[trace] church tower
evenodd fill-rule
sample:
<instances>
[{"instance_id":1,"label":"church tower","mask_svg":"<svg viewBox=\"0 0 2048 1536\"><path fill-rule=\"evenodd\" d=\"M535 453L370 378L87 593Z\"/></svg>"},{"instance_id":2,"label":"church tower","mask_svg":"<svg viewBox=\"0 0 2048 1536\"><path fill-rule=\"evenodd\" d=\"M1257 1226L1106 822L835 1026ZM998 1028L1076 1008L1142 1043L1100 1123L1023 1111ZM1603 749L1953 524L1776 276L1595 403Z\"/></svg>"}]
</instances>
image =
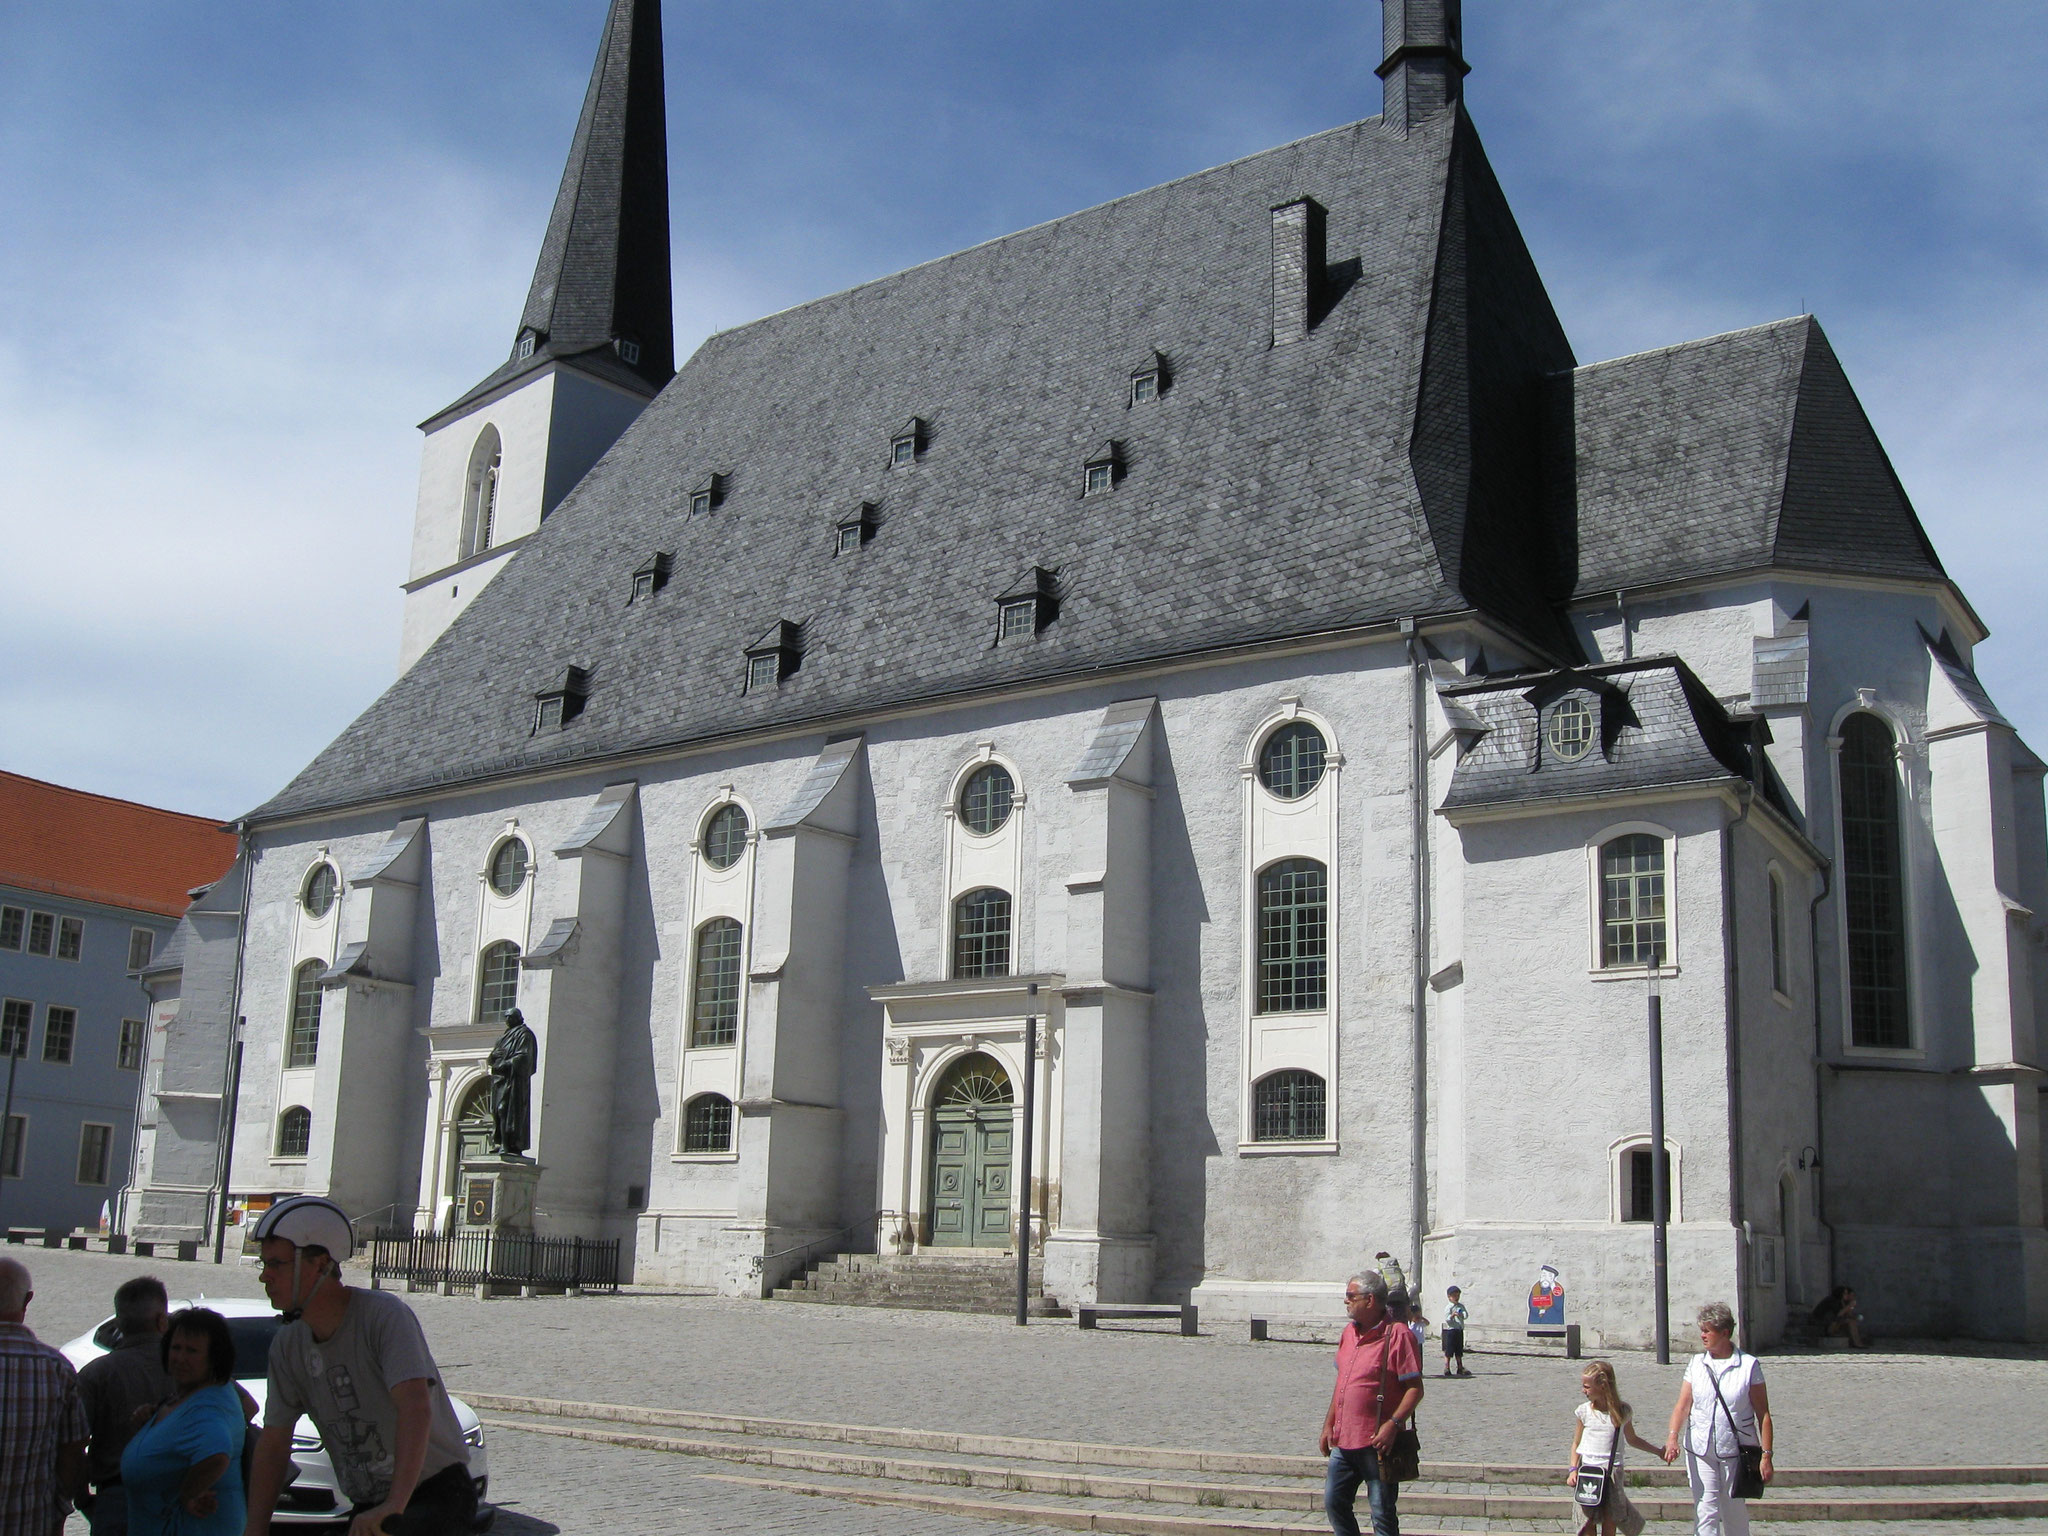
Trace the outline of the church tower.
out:
<instances>
[{"instance_id":1,"label":"church tower","mask_svg":"<svg viewBox=\"0 0 2048 1536\"><path fill-rule=\"evenodd\" d=\"M400 672L412 665L674 375L663 61L659 0L613 0L531 286L507 360L462 397L424 421L421 476L404 612Z\"/></svg>"}]
</instances>

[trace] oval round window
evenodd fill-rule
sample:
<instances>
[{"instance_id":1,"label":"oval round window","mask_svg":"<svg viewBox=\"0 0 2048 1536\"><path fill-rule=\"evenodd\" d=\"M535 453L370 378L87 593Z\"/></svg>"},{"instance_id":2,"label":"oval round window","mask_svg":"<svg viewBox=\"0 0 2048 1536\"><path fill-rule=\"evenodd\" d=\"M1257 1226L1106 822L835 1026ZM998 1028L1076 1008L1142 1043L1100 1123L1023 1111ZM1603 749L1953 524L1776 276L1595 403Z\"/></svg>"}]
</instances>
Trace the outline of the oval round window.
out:
<instances>
[{"instance_id":1,"label":"oval round window","mask_svg":"<svg viewBox=\"0 0 2048 1536\"><path fill-rule=\"evenodd\" d=\"M725 870L737 863L745 850L748 822L745 812L738 805L729 803L718 810L707 825L702 843L704 857L713 868Z\"/></svg>"},{"instance_id":2,"label":"oval round window","mask_svg":"<svg viewBox=\"0 0 2048 1536\"><path fill-rule=\"evenodd\" d=\"M308 914L316 919L324 918L334 906L338 890L338 879L332 866L323 862L309 874L302 895L302 903Z\"/></svg>"},{"instance_id":3,"label":"oval round window","mask_svg":"<svg viewBox=\"0 0 2048 1536\"><path fill-rule=\"evenodd\" d=\"M1298 799L1312 791L1324 775L1327 751L1325 739L1314 726L1302 721L1296 721L1281 727L1268 736L1260 752L1258 769L1260 781L1267 790L1282 799Z\"/></svg>"},{"instance_id":4,"label":"oval round window","mask_svg":"<svg viewBox=\"0 0 2048 1536\"><path fill-rule=\"evenodd\" d=\"M524 884L528 871L528 859L524 843L518 837L509 837L501 844L492 857L489 874L491 888L501 896L511 896Z\"/></svg>"},{"instance_id":5,"label":"oval round window","mask_svg":"<svg viewBox=\"0 0 2048 1536\"><path fill-rule=\"evenodd\" d=\"M960 813L969 830L978 835L990 835L1006 824L1012 812L1014 800L1014 781L1008 771L1000 765L989 764L973 772L963 788L960 799Z\"/></svg>"},{"instance_id":6,"label":"oval round window","mask_svg":"<svg viewBox=\"0 0 2048 1536\"><path fill-rule=\"evenodd\" d=\"M1593 714L1583 700L1573 697L1561 701L1552 710L1548 730L1548 743L1562 761L1576 761L1584 757L1591 748L1594 735Z\"/></svg>"}]
</instances>

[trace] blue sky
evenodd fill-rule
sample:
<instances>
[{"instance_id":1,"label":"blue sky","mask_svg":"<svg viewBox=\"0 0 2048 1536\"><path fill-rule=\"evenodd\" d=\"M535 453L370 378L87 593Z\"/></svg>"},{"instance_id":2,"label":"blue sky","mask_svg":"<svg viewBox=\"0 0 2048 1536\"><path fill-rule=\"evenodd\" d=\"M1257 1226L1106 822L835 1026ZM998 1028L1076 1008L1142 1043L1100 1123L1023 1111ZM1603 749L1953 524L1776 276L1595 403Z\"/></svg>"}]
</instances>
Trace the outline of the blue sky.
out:
<instances>
[{"instance_id":1,"label":"blue sky","mask_svg":"<svg viewBox=\"0 0 2048 1536\"><path fill-rule=\"evenodd\" d=\"M113 5L0 7L0 635L0 767L182 809L229 817L272 793L391 680L416 484L418 421L489 372L508 347L589 69L605 1L295 5L118 0ZM1978 658L1992 693L2038 749L2048 750L2042 498L2048 463L2048 7L2022 0L1466 0L1470 107L1581 360L1589 361L1811 310L1826 327L1949 569L1995 633ZM669 3L666 12L678 356L716 329L1149 185L1378 111L1376 0L1263 0L1253 3Z\"/></svg>"}]
</instances>

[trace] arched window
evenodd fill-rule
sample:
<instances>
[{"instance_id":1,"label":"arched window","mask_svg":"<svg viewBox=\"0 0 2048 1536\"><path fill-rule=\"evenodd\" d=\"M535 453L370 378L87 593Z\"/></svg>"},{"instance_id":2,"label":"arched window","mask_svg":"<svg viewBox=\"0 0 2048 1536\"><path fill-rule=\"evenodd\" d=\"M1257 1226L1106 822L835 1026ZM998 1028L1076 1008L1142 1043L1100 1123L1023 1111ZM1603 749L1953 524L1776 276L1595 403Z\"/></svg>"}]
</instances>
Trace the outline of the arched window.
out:
<instances>
[{"instance_id":1,"label":"arched window","mask_svg":"<svg viewBox=\"0 0 2048 1536\"><path fill-rule=\"evenodd\" d=\"M1770 930L1771 973L1773 990L1781 996L1789 995L1786 960L1785 909L1784 883L1781 874L1775 869L1768 871L1768 915Z\"/></svg>"},{"instance_id":2,"label":"arched window","mask_svg":"<svg viewBox=\"0 0 2048 1536\"><path fill-rule=\"evenodd\" d=\"M294 973L293 998L287 1046L286 1067L294 1069L312 1067L316 1064L322 999L319 979L326 967L315 959L300 965Z\"/></svg>"},{"instance_id":3,"label":"arched window","mask_svg":"<svg viewBox=\"0 0 2048 1536\"><path fill-rule=\"evenodd\" d=\"M1637 833L1614 838L1600 849L1601 885L1601 967L1633 967L1668 962L1670 954L1666 931L1665 846L1659 836Z\"/></svg>"},{"instance_id":4,"label":"arched window","mask_svg":"<svg viewBox=\"0 0 2048 1536\"><path fill-rule=\"evenodd\" d=\"M705 923L697 935L691 1038L692 1047L727 1046L736 1042L741 976L742 929L736 920L720 917Z\"/></svg>"},{"instance_id":5,"label":"arched window","mask_svg":"<svg viewBox=\"0 0 2048 1536\"><path fill-rule=\"evenodd\" d=\"M278 1124L275 1156L282 1158L305 1158L309 1152L311 1115L310 1110L302 1106L294 1106L285 1110L279 1118Z\"/></svg>"},{"instance_id":6,"label":"arched window","mask_svg":"<svg viewBox=\"0 0 2048 1536\"><path fill-rule=\"evenodd\" d=\"M520 948L510 941L499 941L488 946L481 955L478 1017L481 1022L500 1022L518 1003Z\"/></svg>"},{"instance_id":7,"label":"arched window","mask_svg":"<svg viewBox=\"0 0 2048 1536\"><path fill-rule=\"evenodd\" d=\"M1629 1148L1623 1152L1624 1200L1622 1219L1627 1222L1652 1222L1655 1218L1655 1167L1650 1146L1643 1145ZM1668 1147L1662 1153L1667 1219L1670 1219L1673 1187L1671 1180L1671 1156Z\"/></svg>"},{"instance_id":8,"label":"arched window","mask_svg":"<svg viewBox=\"0 0 2048 1536\"><path fill-rule=\"evenodd\" d=\"M338 878L332 865L323 862L308 873L302 892L302 904L308 915L317 920L325 918L334 905L338 891Z\"/></svg>"},{"instance_id":9,"label":"arched window","mask_svg":"<svg viewBox=\"0 0 2048 1536\"><path fill-rule=\"evenodd\" d=\"M529 865L526 847L520 838L514 836L505 838L492 855L488 876L491 887L499 896L510 896L519 890L527 878Z\"/></svg>"},{"instance_id":10,"label":"arched window","mask_svg":"<svg viewBox=\"0 0 2048 1536\"><path fill-rule=\"evenodd\" d=\"M1328 899L1326 867L1312 859L1289 859L1260 872L1258 884L1258 1013L1320 1011L1327 1006Z\"/></svg>"},{"instance_id":11,"label":"arched window","mask_svg":"<svg viewBox=\"0 0 2048 1536\"><path fill-rule=\"evenodd\" d=\"M485 426L473 449L466 481L460 555L464 557L479 554L493 547L495 515L502 461L501 440L494 426Z\"/></svg>"},{"instance_id":12,"label":"arched window","mask_svg":"<svg viewBox=\"0 0 2048 1536\"><path fill-rule=\"evenodd\" d=\"M749 826L745 811L737 804L728 803L720 808L707 823L701 844L704 858L715 869L724 870L735 865L744 853Z\"/></svg>"},{"instance_id":13,"label":"arched window","mask_svg":"<svg viewBox=\"0 0 2048 1536\"><path fill-rule=\"evenodd\" d=\"M1842 852L1852 1044L1863 1047L1907 1048L1911 1043L1905 959L1905 917L1895 739L1889 727L1875 715L1856 712L1842 724L1839 769L1841 792Z\"/></svg>"},{"instance_id":14,"label":"arched window","mask_svg":"<svg viewBox=\"0 0 2048 1536\"><path fill-rule=\"evenodd\" d=\"M729 1099L711 1092L692 1098L685 1106L683 1149L685 1153L718 1153L732 1151L733 1123L733 1105Z\"/></svg>"},{"instance_id":15,"label":"arched window","mask_svg":"<svg viewBox=\"0 0 2048 1536\"><path fill-rule=\"evenodd\" d=\"M969 830L978 835L989 835L1001 829L1010 818L1014 797L1014 780L1002 765L990 763L975 771L967 780L960 797L960 814Z\"/></svg>"},{"instance_id":16,"label":"arched window","mask_svg":"<svg viewBox=\"0 0 2048 1536\"><path fill-rule=\"evenodd\" d=\"M1294 1069L1272 1073L1255 1084L1253 1141L1314 1141L1326 1139L1326 1086L1323 1078L1309 1071Z\"/></svg>"},{"instance_id":17,"label":"arched window","mask_svg":"<svg viewBox=\"0 0 2048 1536\"><path fill-rule=\"evenodd\" d=\"M964 979L1010 975L1011 933L1011 900L1007 893L991 888L980 888L960 898L955 907L954 956L954 977Z\"/></svg>"},{"instance_id":18,"label":"arched window","mask_svg":"<svg viewBox=\"0 0 2048 1536\"><path fill-rule=\"evenodd\" d=\"M1325 738L1312 724L1294 720L1269 734L1260 750L1258 769L1260 781L1267 790L1282 799L1298 799L1312 791L1324 776L1327 753Z\"/></svg>"}]
</instances>

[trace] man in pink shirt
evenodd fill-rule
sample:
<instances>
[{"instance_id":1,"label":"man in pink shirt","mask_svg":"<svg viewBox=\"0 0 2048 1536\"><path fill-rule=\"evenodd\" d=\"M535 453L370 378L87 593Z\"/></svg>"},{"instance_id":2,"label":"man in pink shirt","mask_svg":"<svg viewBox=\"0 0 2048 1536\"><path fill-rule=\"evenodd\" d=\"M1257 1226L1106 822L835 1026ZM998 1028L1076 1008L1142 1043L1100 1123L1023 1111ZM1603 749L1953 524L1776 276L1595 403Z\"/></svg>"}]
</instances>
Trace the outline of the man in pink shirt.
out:
<instances>
[{"instance_id":1,"label":"man in pink shirt","mask_svg":"<svg viewBox=\"0 0 2048 1536\"><path fill-rule=\"evenodd\" d=\"M1359 1484L1366 1486L1374 1536L1400 1536L1396 1504L1398 1485L1380 1476L1380 1456L1390 1447L1399 1427L1414 1413L1423 1396L1420 1356L1409 1328L1389 1321L1386 1305L1387 1284L1380 1274L1371 1271L1351 1277L1344 1298L1350 1321L1338 1348L1336 1384L1320 1439L1320 1452L1329 1457L1324 1507L1335 1536L1361 1536L1354 1510Z\"/></svg>"}]
</instances>

